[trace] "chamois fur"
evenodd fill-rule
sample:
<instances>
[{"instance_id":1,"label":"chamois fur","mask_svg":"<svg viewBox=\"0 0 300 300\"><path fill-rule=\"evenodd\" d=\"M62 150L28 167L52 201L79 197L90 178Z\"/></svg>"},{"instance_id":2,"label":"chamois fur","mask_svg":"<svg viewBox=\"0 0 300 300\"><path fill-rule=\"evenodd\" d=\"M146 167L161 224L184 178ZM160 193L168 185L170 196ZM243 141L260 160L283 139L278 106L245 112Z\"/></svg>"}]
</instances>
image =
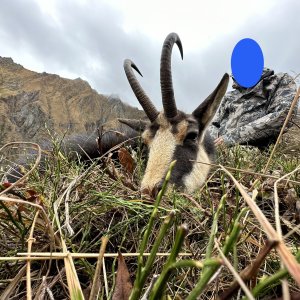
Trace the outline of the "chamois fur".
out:
<instances>
[{"instance_id":1,"label":"chamois fur","mask_svg":"<svg viewBox=\"0 0 300 300\"><path fill-rule=\"evenodd\" d=\"M160 75L163 110L159 113L139 83L132 69L141 74L135 63L128 59L124 60L124 70L133 91L150 121L138 120L119 119L120 124L114 127L114 131L110 131L102 136L100 152L96 139L98 135L97 130L89 135L75 135L64 139L62 143L62 149L69 155L88 159L98 157L114 146L130 138L138 136L139 131L143 131L142 138L148 149L148 160L144 176L141 183L141 191L154 195L160 188L170 164L173 160L177 161L172 174L170 182L176 186L188 192L192 192L204 183L210 170L208 165L197 163L197 161L207 163L214 161L215 150L213 142L206 130L214 115L226 91L230 75L225 74L216 88L191 114L187 114L177 109L172 82L171 57L173 45L177 44L183 59L183 51L181 42L177 33L171 33L166 38L163 45L161 56ZM41 146L47 150L51 150L51 143L47 141ZM115 131L124 133L118 135ZM10 180L15 180L10 175Z\"/></svg>"},{"instance_id":2,"label":"chamois fur","mask_svg":"<svg viewBox=\"0 0 300 300\"><path fill-rule=\"evenodd\" d=\"M160 188L164 179L171 162L176 159L176 163L170 180L175 186L188 192L192 192L204 183L210 170L209 165L197 163L198 162L210 163L214 160L215 150L213 142L206 130L216 111L226 91L229 79L229 75L225 73L217 88L190 114L177 110L172 81L171 62L172 49L174 44L178 46L182 59L183 55L182 44L179 37L176 33L171 33L166 38L163 45L161 56L160 75L163 110L162 112L158 112L150 99L140 85L135 76L132 69L141 74L136 65L131 60L126 59L124 63L125 72L132 89L150 121L144 130L142 137L144 142L148 148L148 160L144 176L141 183L141 190L151 194L156 193ZM137 121L119 120L133 128L137 125Z\"/></svg>"},{"instance_id":3,"label":"chamois fur","mask_svg":"<svg viewBox=\"0 0 300 300\"><path fill-rule=\"evenodd\" d=\"M88 161L92 159L98 158L114 147L123 142L128 141L126 144L130 144L135 148L137 140L133 138L140 136L138 132L125 125L118 122L114 122L111 124L102 131L101 142L98 143L99 133L97 129L90 133L70 135L61 140L59 150L67 157L74 160ZM26 167L24 168L29 170L29 167L33 162L36 157L36 150L31 149L19 156L15 164L11 166L9 170L5 175L5 181L14 182L20 178L22 174L20 166ZM45 162L53 150L53 143L49 140L44 139L38 143L43 151L39 168L39 172L43 172Z\"/></svg>"}]
</instances>

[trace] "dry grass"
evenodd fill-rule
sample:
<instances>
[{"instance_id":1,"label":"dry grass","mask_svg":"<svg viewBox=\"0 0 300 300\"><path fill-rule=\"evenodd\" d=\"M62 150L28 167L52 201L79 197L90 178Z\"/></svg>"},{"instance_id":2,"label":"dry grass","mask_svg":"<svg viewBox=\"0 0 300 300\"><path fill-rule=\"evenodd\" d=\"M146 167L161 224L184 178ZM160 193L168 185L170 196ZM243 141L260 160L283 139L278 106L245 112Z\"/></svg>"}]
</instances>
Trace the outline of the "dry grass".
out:
<instances>
[{"instance_id":1,"label":"dry grass","mask_svg":"<svg viewBox=\"0 0 300 300\"><path fill-rule=\"evenodd\" d=\"M136 255L153 209L153 203L150 199L142 197L137 189L144 165L140 152L132 154L135 164L133 175L128 172L126 167L108 158L104 168L95 163L89 164L75 163L56 153L45 164L43 173L33 171L13 187L2 183L0 199L0 252L0 292L3 299L24 299L30 297L37 299L80 299L90 294L94 277L99 278L100 286L99 300L111 298L116 279L116 255L118 251L130 255L125 258L131 278L135 278L137 267ZM300 164L299 150L300 128L296 127L291 131L293 146L286 135L271 159L267 172L261 177L272 150L261 152L257 149L239 146L229 149L219 149L219 160L205 186L191 196L170 190L163 198L145 251L150 253L163 219L171 211L176 210L174 225L165 237L158 252L168 254L174 243L177 225L185 223L189 229L180 257L203 261L209 251L211 259L218 258L223 266L216 271L214 278L202 293L201 299L214 299L233 284L239 273L251 293L267 282L255 299L274 299L282 295L281 283L274 276L280 274L287 279L290 292L299 292L299 265L294 260L299 247L300 227L300 173L297 169ZM203 274L198 268L178 268L169 279L166 292L172 299L187 298ZM240 231L225 259L219 253L226 243L238 218ZM102 237L109 237L106 247L106 255L103 260L102 271L96 268ZM167 257L157 255L150 274L160 274ZM240 212L248 207L250 199L255 199L256 207L239 217ZM231 167L231 175L217 164ZM276 219L280 224L282 239L276 228ZM244 270L254 262L258 268ZM283 261L290 274L280 266ZM266 249L267 240L271 240L271 247ZM221 197L225 199L224 206L220 207ZM284 180L277 180L294 171ZM216 232L211 233L212 226L216 226ZM209 243L213 235L213 244ZM150 285L150 276L146 285ZM9 150L4 155L9 157Z\"/></svg>"}]
</instances>

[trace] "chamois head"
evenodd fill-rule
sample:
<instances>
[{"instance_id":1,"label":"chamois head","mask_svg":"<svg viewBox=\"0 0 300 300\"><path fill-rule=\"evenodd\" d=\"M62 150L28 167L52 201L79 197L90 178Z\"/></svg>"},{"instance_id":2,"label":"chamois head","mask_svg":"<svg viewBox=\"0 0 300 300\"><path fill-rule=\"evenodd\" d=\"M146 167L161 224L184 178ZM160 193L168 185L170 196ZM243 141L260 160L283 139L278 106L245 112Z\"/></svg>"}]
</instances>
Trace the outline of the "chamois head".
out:
<instances>
[{"instance_id":1,"label":"chamois head","mask_svg":"<svg viewBox=\"0 0 300 300\"><path fill-rule=\"evenodd\" d=\"M199 161L208 163L214 158L214 145L209 135L206 131L207 127L212 119L226 91L229 79L229 75L225 74L216 88L191 114L187 114L177 109L173 89L171 67L171 57L173 45L177 44L183 59L183 53L181 41L176 33L171 33L166 38L164 42L161 55L160 72L160 79L163 109L163 112L158 112L150 99L140 85L132 69L134 69L141 75L142 75L136 65L131 60L125 59L124 64L125 73L132 89L150 121L148 123L141 121L120 119L119 121L137 130L143 130L142 137L149 150L146 170L141 185L141 190L152 193L160 188L170 164L173 160L177 160L170 182L183 189L188 192L192 192L204 183L209 171L209 165L196 163L195 161Z\"/></svg>"}]
</instances>

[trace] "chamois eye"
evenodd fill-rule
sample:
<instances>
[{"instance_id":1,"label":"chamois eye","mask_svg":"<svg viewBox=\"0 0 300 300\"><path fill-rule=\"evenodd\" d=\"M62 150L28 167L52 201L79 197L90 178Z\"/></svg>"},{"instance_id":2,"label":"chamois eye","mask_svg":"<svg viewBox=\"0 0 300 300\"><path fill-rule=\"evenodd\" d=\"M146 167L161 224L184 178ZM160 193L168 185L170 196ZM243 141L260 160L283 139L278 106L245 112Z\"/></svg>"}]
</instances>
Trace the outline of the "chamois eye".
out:
<instances>
[{"instance_id":1,"label":"chamois eye","mask_svg":"<svg viewBox=\"0 0 300 300\"><path fill-rule=\"evenodd\" d=\"M188 141L193 141L193 142L197 140L198 136L198 132L189 132L186 137L185 139Z\"/></svg>"}]
</instances>

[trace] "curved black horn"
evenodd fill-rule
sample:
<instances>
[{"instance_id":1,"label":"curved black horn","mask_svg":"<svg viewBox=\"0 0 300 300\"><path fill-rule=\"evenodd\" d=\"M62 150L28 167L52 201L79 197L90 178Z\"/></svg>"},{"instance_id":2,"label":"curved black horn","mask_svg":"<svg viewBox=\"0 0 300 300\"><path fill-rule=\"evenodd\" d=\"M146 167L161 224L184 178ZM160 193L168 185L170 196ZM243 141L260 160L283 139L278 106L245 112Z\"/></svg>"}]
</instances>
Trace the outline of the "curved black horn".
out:
<instances>
[{"instance_id":1,"label":"curved black horn","mask_svg":"<svg viewBox=\"0 0 300 300\"><path fill-rule=\"evenodd\" d=\"M132 69L133 68L134 69L142 76L141 72L139 70L135 64L131 61L131 60L127 59L124 62L124 68L127 78L132 89L135 95L142 107L150 121L152 122L155 120L159 113L139 83Z\"/></svg>"},{"instance_id":2,"label":"curved black horn","mask_svg":"<svg viewBox=\"0 0 300 300\"><path fill-rule=\"evenodd\" d=\"M174 94L173 86L172 82L171 63L171 57L173 45L176 43L180 51L181 56L183 60L183 51L181 42L179 36L175 33L170 33L166 38L164 42L161 55L160 74L160 78L162 98L162 102L165 114L167 118L174 118L177 114L177 109Z\"/></svg>"}]
</instances>

